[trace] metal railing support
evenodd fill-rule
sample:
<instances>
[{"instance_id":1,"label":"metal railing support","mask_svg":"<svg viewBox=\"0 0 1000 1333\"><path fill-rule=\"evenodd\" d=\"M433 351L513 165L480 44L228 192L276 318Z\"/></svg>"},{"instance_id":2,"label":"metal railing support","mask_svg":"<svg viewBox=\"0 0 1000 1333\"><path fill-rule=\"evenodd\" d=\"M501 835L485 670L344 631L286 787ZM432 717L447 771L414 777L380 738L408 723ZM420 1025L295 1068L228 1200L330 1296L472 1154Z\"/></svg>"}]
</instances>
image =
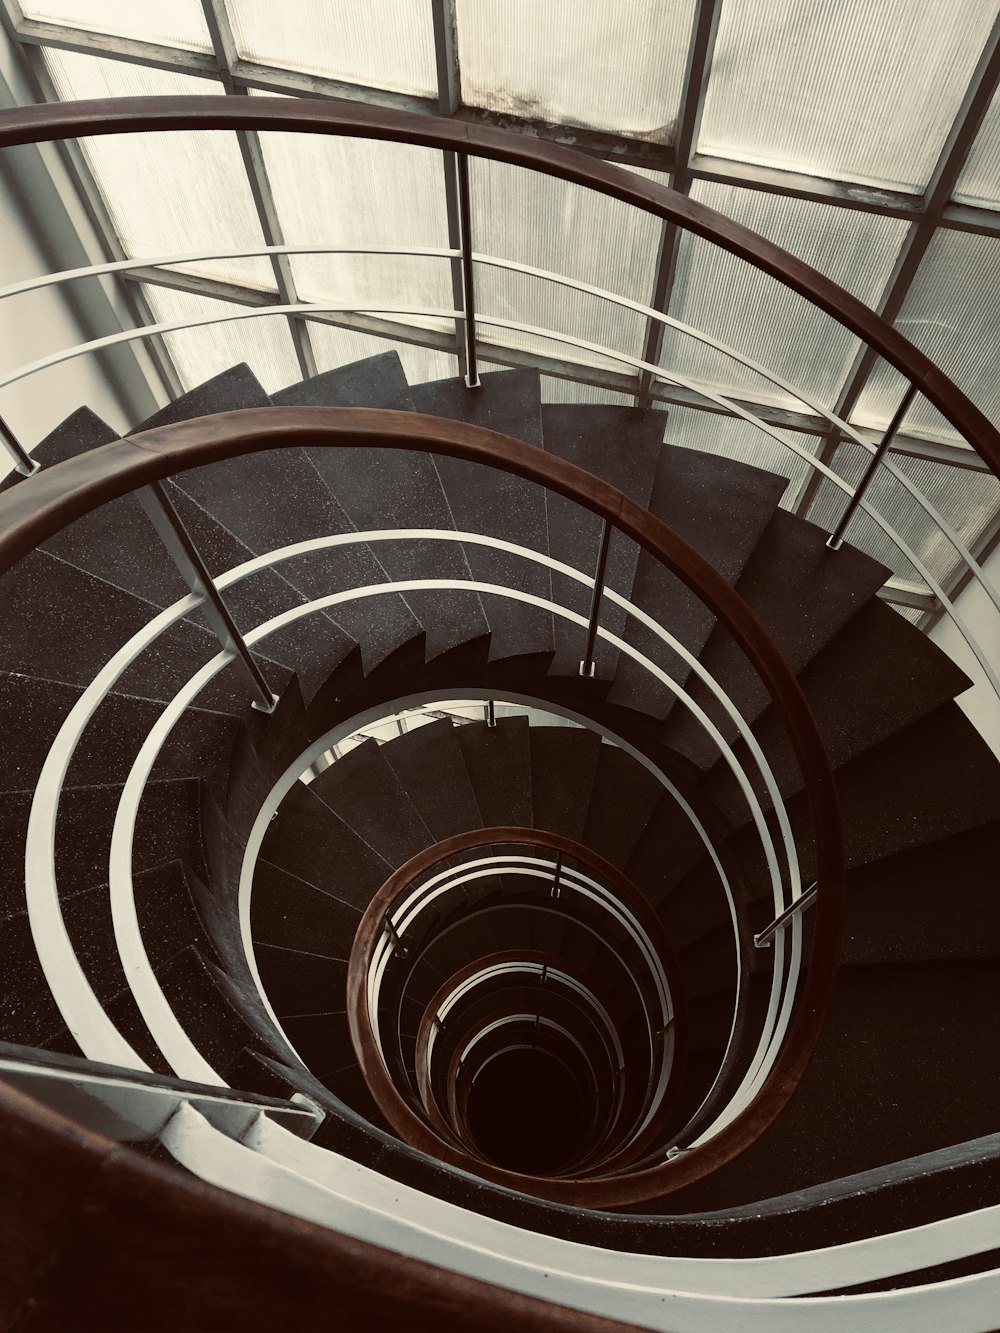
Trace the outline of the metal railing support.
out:
<instances>
[{"instance_id":1,"label":"metal railing support","mask_svg":"<svg viewBox=\"0 0 1000 1333\"><path fill-rule=\"evenodd\" d=\"M392 944L399 957L403 959L407 958L408 950L402 941L398 931L387 915L384 920L384 926Z\"/></svg>"},{"instance_id":2,"label":"metal railing support","mask_svg":"<svg viewBox=\"0 0 1000 1333\"><path fill-rule=\"evenodd\" d=\"M561 895L561 882L560 884L563 860L562 852L557 854L553 879L550 889L550 898L559 898Z\"/></svg>"},{"instance_id":3,"label":"metal railing support","mask_svg":"<svg viewBox=\"0 0 1000 1333\"><path fill-rule=\"evenodd\" d=\"M31 476L41 468L41 464L30 456L17 439L4 420L0 416L0 442L12 459L16 470L24 476Z\"/></svg>"},{"instance_id":4,"label":"metal railing support","mask_svg":"<svg viewBox=\"0 0 1000 1333\"><path fill-rule=\"evenodd\" d=\"M492 698L486 702L485 710L486 714L485 718L487 727L490 729L496 728L497 722L495 712L495 703Z\"/></svg>"},{"instance_id":5,"label":"metal railing support","mask_svg":"<svg viewBox=\"0 0 1000 1333\"><path fill-rule=\"evenodd\" d=\"M783 928L795 914L806 909L812 905L818 894L818 882L815 882L807 889L762 931L753 937L754 945L758 948L770 947L771 941L778 930Z\"/></svg>"},{"instance_id":6,"label":"metal railing support","mask_svg":"<svg viewBox=\"0 0 1000 1333\"><path fill-rule=\"evenodd\" d=\"M854 514L861 503L878 467L900 427L918 390L915 384L911 383L892 418L883 438L869 462L835 529L828 539L826 545L833 550L839 550L843 543L844 534Z\"/></svg>"},{"instance_id":7,"label":"metal railing support","mask_svg":"<svg viewBox=\"0 0 1000 1333\"><path fill-rule=\"evenodd\" d=\"M209 623L224 649L231 652L240 661L258 696L252 706L264 712L271 713L277 701L270 689L261 669L232 618L215 582L160 482L155 482L135 492L154 527L190 590L202 598Z\"/></svg>"},{"instance_id":8,"label":"metal railing support","mask_svg":"<svg viewBox=\"0 0 1000 1333\"><path fill-rule=\"evenodd\" d=\"M600 603L603 593L610 540L612 530L610 520L604 520L600 547L595 574L585 651L579 666L579 673L581 677L594 678L596 671L594 656Z\"/></svg>"},{"instance_id":9,"label":"metal railing support","mask_svg":"<svg viewBox=\"0 0 1000 1333\"><path fill-rule=\"evenodd\" d=\"M468 388L476 388L482 386L478 371L476 344L476 326L471 213L471 199L468 154L458 152L455 156L458 197L462 275L464 344L465 348L465 381Z\"/></svg>"}]
</instances>

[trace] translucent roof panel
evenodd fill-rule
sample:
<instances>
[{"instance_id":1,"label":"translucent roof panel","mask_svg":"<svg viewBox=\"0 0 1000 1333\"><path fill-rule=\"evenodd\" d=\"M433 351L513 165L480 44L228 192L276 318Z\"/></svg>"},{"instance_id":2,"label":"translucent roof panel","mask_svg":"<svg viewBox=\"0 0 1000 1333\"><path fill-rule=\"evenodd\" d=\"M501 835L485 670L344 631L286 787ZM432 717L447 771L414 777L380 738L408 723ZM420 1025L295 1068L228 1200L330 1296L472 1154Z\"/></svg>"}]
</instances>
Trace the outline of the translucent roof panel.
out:
<instances>
[{"instance_id":1,"label":"translucent roof panel","mask_svg":"<svg viewBox=\"0 0 1000 1333\"><path fill-rule=\"evenodd\" d=\"M21 0L20 7L26 17L115 36L135 39L197 51L211 51L211 41L200 0L170 0L170 4L140 4L133 0Z\"/></svg>"},{"instance_id":2,"label":"translucent roof panel","mask_svg":"<svg viewBox=\"0 0 1000 1333\"><path fill-rule=\"evenodd\" d=\"M663 226L650 215L589 190L530 171L475 158L470 163L473 252L503 258L562 275L645 304L651 298ZM563 333L639 358L642 354L646 323L645 316L597 297L535 277L479 263L476 267L476 311L483 320L492 315ZM545 353L636 374L634 367L572 346L552 344ZM537 339L494 326L483 336L508 345L524 347L539 345Z\"/></svg>"},{"instance_id":3,"label":"translucent roof panel","mask_svg":"<svg viewBox=\"0 0 1000 1333\"><path fill-rule=\"evenodd\" d=\"M191 133L165 132L103 136L80 140L103 194L125 254L139 258L261 246L264 241L235 133L215 131ZM214 81L82 54L46 49L44 56L60 96L67 99L152 95L222 93L222 86ZM183 266L187 270L268 290L274 290L273 272L267 259L231 259Z\"/></svg>"},{"instance_id":4,"label":"translucent roof panel","mask_svg":"<svg viewBox=\"0 0 1000 1333\"><path fill-rule=\"evenodd\" d=\"M310 339L320 373L394 350L399 357L408 382L413 384L455 377L458 373L457 358L453 355L430 348L385 339L311 320L309 326Z\"/></svg>"},{"instance_id":5,"label":"translucent roof panel","mask_svg":"<svg viewBox=\"0 0 1000 1333\"><path fill-rule=\"evenodd\" d=\"M992 420L1000 416L1000 378L997 374L997 348L1000 337L1000 239L950 231L939 231L931 244L896 321L897 327L918 347L932 358ZM902 377L881 360L857 406L856 419L879 427L887 423L900 400L904 386ZM918 397L903 426L906 430L960 440L958 433L923 397Z\"/></svg>"},{"instance_id":6,"label":"translucent roof panel","mask_svg":"<svg viewBox=\"0 0 1000 1333\"><path fill-rule=\"evenodd\" d=\"M914 484L968 546L976 541L1000 503L1000 480L994 476L952 467L936 462L894 455L891 462ZM949 541L899 481L882 467L875 475L866 497L939 581L945 580L960 567L960 558ZM911 581L921 576L872 518L862 511L853 517L845 539L889 566L898 576ZM810 520L831 531L845 509L848 497L828 482L822 485L809 515ZM832 470L855 485L871 455L860 447L847 441L838 448Z\"/></svg>"},{"instance_id":7,"label":"translucent roof panel","mask_svg":"<svg viewBox=\"0 0 1000 1333\"><path fill-rule=\"evenodd\" d=\"M793 504L801 486L812 470L809 462L781 441L787 441L811 454L815 452L818 437L791 431L776 431L777 439L740 419L691 409L667 406L668 417L665 437L668 443L733 459L789 478L790 484L782 497L781 506L787 508Z\"/></svg>"},{"instance_id":8,"label":"translucent roof panel","mask_svg":"<svg viewBox=\"0 0 1000 1333\"><path fill-rule=\"evenodd\" d=\"M610 4L605 0L457 0L458 37L463 98L468 104L538 120L567 123L670 144L674 141L694 9L693 0L633 0L628 4Z\"/></svg>"},{"instance_id":9,"label":"translucent roof panel","mask_svg":"<svg viewBox=\"0 0 1000 1333\"><path fill-rule=\"evenodd\" d=\"M284 317L270 315L200 326L162 335L187 389L194 387L238 363L246 362L268 392L274 392L301 378L287 321ZM247 308L182 291L144 284L142 288L157 323L179 322L234 314Z\"/></svg>"},{"instance_id":10,"label":"translucent roof panel","mask_svg":"<svg viewBox=\"0 0 1000 1333\"><path fill-rule=\"evenodd\" d=\"M698 147L699 152L820 175L919 190L926 186L996 17L996 5L979 0L951 0L944 9L939 0L727 0L722 9Z\"/></svg>"},{"instance_id":11,"label":"translucent roof panel","mask_svg":"<svg viewBox=\"0 0 1000 1333\"><path fill-rule=\"evenodd\" d=\"M227 7L239 56L247 60L394 91L430 96L436 93L437 84L431 0L335 0L283 0L280 5L267 0L227 0Z\"/></svg>"},{"instance_id":12,"label":"translucent roof panel","mask_svg":"<svg viewBox=\"0 0 1000 1333\"><path fill-rule=\"evenodd\" d=\"M839 324L773 278L706 241L685 233L681 238L670 315L746 355L824 407L833 407L859 341ZM906 231L906 223L849 210L708 182L695 182L692 196L741 222L822 271L868 303L874 303L884 289ZM688 377L767 402L801 410L801 400L754 371L685 334L667 328L660 363Z\"/></svg>"},{"instance_id":13,"label":"translucent roof panel","mask_svg":"<svg viewBox=\"0 0 1000 1333\"><path fill-rule=\"evenodd\" d=\"M274 193L284 239L288 244L377 245L405 248L449 248L442 154L430 148L368 140L267 132L261 135L265 163ZM296 256L291 265L300 299L352 305L358 310L393 304L449 311L454 307L448 258L364 255ZM451 321L400 315L401 319L434 328L454 329Z\"/></svg>"},{"instance_id":14,"label":"translucent roof panel","mask_svg":"<svg viewBox=\"0 0 1000 1333\"><path fill-rule=\"evenodd\" d=\"M953 197L960 202L994 208L1000 205L1000 94L996 94L993 99L958 181Z\"/></svg>"}]
</instances>

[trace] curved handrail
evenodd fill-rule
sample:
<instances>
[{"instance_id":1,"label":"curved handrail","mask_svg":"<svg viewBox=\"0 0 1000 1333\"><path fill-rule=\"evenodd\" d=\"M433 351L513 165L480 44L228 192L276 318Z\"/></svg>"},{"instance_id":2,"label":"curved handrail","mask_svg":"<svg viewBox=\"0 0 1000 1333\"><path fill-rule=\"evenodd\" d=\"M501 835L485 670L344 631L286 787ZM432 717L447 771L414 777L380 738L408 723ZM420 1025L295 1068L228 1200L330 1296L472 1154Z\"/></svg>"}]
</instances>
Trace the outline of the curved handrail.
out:
<instances>
[{"instance_id":1,"label":"curved handrail","mask_svg":"<svg viewBox=\"0 0 1000 1333\"><path fill-rule=\"evenodd\" d=\"M111 98L18 107L0 114L0 147L78 137L144 131L217 129L323 133L415 144L507 162L575 183L639 208L706 239L774 277L858 335L915 385L973 446L994 472L1000 475L1000 432L926 355L864 303L794 255L703 204L620 167L550 142L510 134L482 125L364 105L297 99L246 98L238 96L172 96Z\"/></svg>"},{"instance_id":2,"label":"curved handrail","mask_svg":"<svg viewBox=\"0 0 1000 1333\"><path fill-rule=\"evenodd\" d=\"M732 588L702 557L639 505L603 481L560 459L493 431L413 414L365 409L273 408L247 410L144 432L130 440L117 441L70 460L0 498L0 520L12 520L0 536L0 568L5 568L63 524L105 501L189 467L270 448L336 444L427 450L503 468L574 500L615 524L679 576L732 632L770 692L789 729L793 748L804 775L815 828L818 877L823 885L817 908L817 942L802 999L783 1049L753 1103L713 1140L644 1175L657 1177L656 1189L678 1188L735 1155L767 1126L791 1095L819 1035L837 968L844 871L843 854L832 772L802 690L763 628ZM642 1191L652 1183L636 1175L630 1183Z\"/></svg>"}]
</instances>

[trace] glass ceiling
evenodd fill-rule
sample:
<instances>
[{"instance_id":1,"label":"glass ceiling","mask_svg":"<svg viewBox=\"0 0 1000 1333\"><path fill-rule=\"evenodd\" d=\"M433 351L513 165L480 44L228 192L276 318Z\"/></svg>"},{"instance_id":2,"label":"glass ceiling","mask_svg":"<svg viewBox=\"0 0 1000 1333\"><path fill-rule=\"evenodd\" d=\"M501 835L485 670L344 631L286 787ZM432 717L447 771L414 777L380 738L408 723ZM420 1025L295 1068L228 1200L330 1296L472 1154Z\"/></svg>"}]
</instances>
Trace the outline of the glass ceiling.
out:
<instances>
[{"instance_id":1,"label":"glass ceiling","mask_svg":"<svg viewBox=\"0 0 1000 1333\"><path fill-rule=\"evenodd\" d=\"M999 0L950 0L945 23L940 0L368 0L23 0L9 27L21 44L41 99L219 92L340 97L473 120L574 145L669 183L787 248L890 317L995 420L1000 413L996 352L1000 305L1000 113L996 52ZM527 274L476 264L478 331L484 363L541 365L549 400L635 402L643 394L665 399L674 443L738 456L789 476L785 505L829 523L841 501L829 483L810 487L808 464L778 441L785 437L853 480L862 452L832 432L815 408L844 411L860 429L883 430L902 394L902 379L881 361L869 365L852 335L776 282L709 244L601 196L518 168L474 159L469 165L474 250L546 270L667 311L791 383L807 401L713 348L635 311ZM456 234L446 158L432 149L323 137L217 133L118 136L81 141L84 186L98 191L107 214L109 255L144 258L275 243L449 248ZM442 256L306 255L279 264L267 259L218 259L123 279L139 313L175 323L245 306L307 301L340 309L308 320L270 316L170 333L164 343L184 387L244 358L272 391L302 376L395 346L413 380L457 373L452 264ZM965 444L919 396L902 427L905 469L943 503L965 539L980 544L996 522L996 485L975 470L955 469ZM947 585L955 563L921 516L899 514L906 535ZM779 438L699 407L700 386L758 407ZM857 535L909 582L914 572L861 523ZM635 362L651 362L684 382L653 381ZM490 317L545 329L563 339L490 322ZM895 511L901 487L887 482L885 503Z\"/></svg>"}]
</instances>

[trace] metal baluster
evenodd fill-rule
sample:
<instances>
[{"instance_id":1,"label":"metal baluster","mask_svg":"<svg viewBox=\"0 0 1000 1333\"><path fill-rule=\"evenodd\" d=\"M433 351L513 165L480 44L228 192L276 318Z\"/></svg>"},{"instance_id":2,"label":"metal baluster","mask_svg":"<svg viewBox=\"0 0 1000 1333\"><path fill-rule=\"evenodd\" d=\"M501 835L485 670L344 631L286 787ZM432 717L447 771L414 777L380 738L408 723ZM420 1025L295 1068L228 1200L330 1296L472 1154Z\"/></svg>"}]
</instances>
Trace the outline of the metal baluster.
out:
<instances>
[{"instance_id":1,"label":"metal baluster","mask_svg":"<svg viewBox=\"0 0 1000 1333\"><path fill-rule=\"evenodd\" d=\"M815 882L807 889L762 931L754 936L754 945L759 948L769 947L773 936L797 913L811 906L818 894L818 882Z\"/></svg>"},{"instance_id":2,"label":"metal baluster","mask_svg":"<svg viewBox=\"0 0 1000 1333\"><path fill-rule=\"evenodd\" d=\"M474 277L472 252L471 204L468 155L460 152L456 158L461 249L466 374L465 379L468 388L476 388L481 386L477 363Z\"/></svg>"},{"instance_id":3,"label":"metal baluster","mask_svg":"<svg viewBox=\"0 0 1000 1333\"><path fill-rule=\"evenodd\" d=\"M871 458L849 501L839 522L826 544L831 550L839 550L843 543L844 534L855 512L860 504L877 469L901 425L918 390L916 385L911 383L896 411L879 446Z\"/></svg>"},{"instance_id":4,"label":"metal baluster","mask_svg":"<svg viewBox=\"0 0 1000 1333\"><path fill-rule=\"evenodd\" d=\"M550 889L550 898L559 898L561 895L561 887L560 882L563 860L563 856L560 851L557 855L553 880Z\"/></svg>"},{"instance_id":5,"label":"metal baluster","mask_svg":"<svg viewBox=\"0 0 1000 1333\"><path fill-rule=\"evenodd\" d=\"M594 678L596 671L596 664L594 660L594 650L596 641L599 610L603 592L611 533L611 525L609 520L604 521L601 542L595 575L587 636L584 656L579 665L579 673L581 677Z\"/></svg>"},{"instance_id":6,"label":"metal baluster","mask_svg":"<svg viewBox=\"0 0 1000 1333\"><path fill-rule=\"evenodd\" d=\"M28 454L9 428L4 420L0 416L0 442L13 459L16 471L25 476L31 476L41 468L41 464Z\"/></svg>"},{"instance_id":7,"label":"metal baluster","mask_svg":"<svg viewBox=\"0 0 1000 1333\"><path fill-rule=\"evenodd\" d=\"M209 623L224 649L231 652L241 663L259 697L251 706L267 713L273 712L277 700L270 689L261 669L232 618L209 571L162 486L158 481L135 492L153 525L190 590L202 598Z\"/></svg>"},{"instance_id":8,"label":"metal baluster","mask_svg":"<svg viewBox=\"0 0 1000 1333\"><path fill-rule=\"evenodd\" d=\"M489 729L495 728L497 724L495 713L495 707L494 700L491 699L486 702L486 724Z\"/></svg>"}]
</instances>

